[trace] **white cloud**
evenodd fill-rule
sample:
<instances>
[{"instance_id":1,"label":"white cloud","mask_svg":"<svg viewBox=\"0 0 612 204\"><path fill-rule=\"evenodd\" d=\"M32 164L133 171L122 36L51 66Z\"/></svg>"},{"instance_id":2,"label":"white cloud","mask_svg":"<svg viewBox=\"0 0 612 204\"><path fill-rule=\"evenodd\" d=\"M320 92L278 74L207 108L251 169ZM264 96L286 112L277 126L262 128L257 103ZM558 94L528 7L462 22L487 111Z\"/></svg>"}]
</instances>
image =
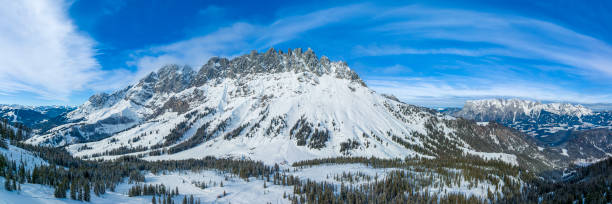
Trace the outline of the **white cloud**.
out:
<instances>
[{"instance_id":1,"label":"white cloud","mask_svg":"<svg viewBox=\"0 0 612 204\"><path fill-rule=\"evenodd\" d=\"M395 65L387 67L380 69L381 71L382 72L386 74L395 74L412 72L412 68L411 70L410 68L400 64L395 64Z\"/></svg>"},{"instance_id":2,"label":"white cloud","mask_svg":"<svg viewBox=\"0 0 612 204\"><path fill-rule=\"evenodd\" d=\"M91 90L104 91L118 89L135 81L166 64L187 64L197 68L205 63L211 56L225 56L230 57L247 52L252 49L263 49L298 37L301 33L350 18L368 9L362 4L330 8L300 15L284 17L269 24L260 25L241 22L237 22L211 33L166 45L150 47L131 53L133 60L126 65L137 67L137 72L122 69L102 70L96 59L95 41L85 34L80 32L68 16L69 3L61 0L41 1L12 1L0 0L4 4L0 9L0 61L4 62L0 70L0 95L15 95L21 92L30 92L38 95L43 99L53 101L67 101L73 91Z\"/></svg>"},{"instance_id":3,"label":"white cloud","mask_svg":"<svg viewBox=\"0 0 612 204\"><path fill-rule=\"evenodd\" d=\"M135 54L134 59L130 64L138 67L138 71L135 76L140 78L166 64L186 64L198 67L203 65L210 57L222 55L226 56L245 51L244 49L252 48L248 43L251 39L253 34L260 30L256 26L245 23L236 23L231 26L223 28L203 36L192 38L167 45L154 47L144 50L142 50Z\"/></svg>"},{"instance_id":4,"label":"white cloud","mask_svg":"<svg viewBox=\"0 0 612 204\"><path fill-rule=\"evenodd\" d=\"M606 57L612 55L612 49L606 43L549 22L518 16L488 13L455 9L441 9L411 6L390 10L370 5L359 4L321 10L301 15L285 17L266 25L261 25L239 22L205 35L167 45L149 48L136 53L132 63L138 67L138 78L168 63L188 64L197 67L205 63L207 59L213 56L233 56L247 52L252 49L262 49L297 38L308 31L337 23L348 22L347 19L364 18L364 25L376 25L372 27L359 27L351 31L357 33L366 31L372 31L382 37L415 39L452 40L489 46L461 47L409 47L394 45L355 46L352 53L359 56L375 56L413 54L420 55L443 54L471 57L493 56L502 56L533 59L542 59L563 64L583 71L571 71L577 73L596 73L611 74L612 59ZM450 77L398 79L389 77L366 81L375 90L396 94L401 98L421 104L459 104L466 98L493 97L519 97L541 100L582 102L587 103L609 101L612 96L584 94L544 82L536 83L520 79L521 75L517 72L500 74L512 68L500 66L483 66L480 77L491 77L486 80L462 76ZM401 63L378 69L387 75L412 70ZM550 66L534 65L533 67L550 70ZM511 79L513 83L499 83Z\"/></svg>"},{"instance_id":5,"label":"white cloud","mask_svg":"<svg viewBox=\"0 0 612 204\"><path fill-rule=\"evenodd\" d=\"M495 49L470 49L448 48L426 49L418 49L405 47L401 47L396 45L374 46L370 46L366 47L359 45L352 49L354 53L359 56L374 56L397 55L404 55L408 54L415 55L447 54L452 55L457 55L474 57L495 54L499 54L504 53L503 50Z\"/></svg>"},{"instance_id":6,"label":"white cloud","mask_svg":"<svg viewBox=\"0 0 612 204\"><path fill-rule=\"evenodd\" d=\"M214 32L204 35L166 45L153 47L139 51L134 54L134 60L128 64L138 66L138 72L135 76L139 78L157 69L166 64L187 64L198 68L204 64L211 56L225 56L230 57L245 53L254 49L265 49L280 43L288 41L297 38L302 33L364 14L372 11L364 4L353 5L324 9L301 15L290 16L281 18L269 24L263 25L259 25L242 22L238 22L226 27L221 28Z\"/></svg>"},{"instance_id":7,"label":"white cloud","mask_svg":"<svg viewBox=\"0 0 612 204\"><path fill-rule=\"evenodd\" d=\"M37 94L43 99L54 100L66 100L72 91L84 89L93 80L100 76L100 66L94 58L96 52L94 48L95 42L85 35L79 32L67 15L67 4L62 1L18 1L2 0L0 10L0 62L0 92L7 94L16 94L20 92L29 92Z\"/></svg>"},{"instance_id":8,"label":"white cloud","mask_svg":"<svg viewBox=\"0 0 612 204\"><path fill-rule=\"evenodd\" d=\"M567 90L562 87L534 82L522 81L516 81L507 82L476 78L464 77L453 77L447 76L442 79L438 78L413 78L391 77L381 77L366 79L368 86L378 92L392 94L406 102L416 104L428 106L461 106L466 99L501 97L514 97L532 99L546 101L555 101L585 103L597 103L601 102L612 101L612 94L596 95Z\"/></svg>"},{"instance_id":9,"label":"white cloud","mask_svg":"<svg viewBox=\"0 0 612 204\"><path fill-rule=\"evenodd\" d=\"M520 16L488 13L455 9L440 9L417 6L409 6L382 13L378 18L382 19L389 18L395 19L377 27L371 30L381 33L392 35L397 38L404 36L412 38L451 40L472 43L487 43L495 47L495 49L469 48L460 49L454 48L428 49L418 49L388 46L379 49L373 48L376 52L360 52L367 55L414 54L451 54L467 56L497 55L533 59L540 59L563 64L584 70L584 73L599 73L612 77L612 47L607 43L592 37L574 31L550 22ZM357 51L362 50L357 47Z\"/></svg>"}]
</instances>

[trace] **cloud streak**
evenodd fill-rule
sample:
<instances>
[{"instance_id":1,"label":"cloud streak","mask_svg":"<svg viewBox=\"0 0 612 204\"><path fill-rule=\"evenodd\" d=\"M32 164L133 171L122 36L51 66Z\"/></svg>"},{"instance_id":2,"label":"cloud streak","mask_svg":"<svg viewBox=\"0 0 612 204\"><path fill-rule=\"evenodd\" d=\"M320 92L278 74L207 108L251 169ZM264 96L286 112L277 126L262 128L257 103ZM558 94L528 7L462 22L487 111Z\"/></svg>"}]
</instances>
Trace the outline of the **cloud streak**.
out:
<instances>
[{"instance_id":1,"label":"cloud streak","mask_svg":"<svg viewBox=\"0 0 612 204\"><path fill-rule=\"evenodd\" d=\"M406 54L451 54L467 56L476 56L493 55L515 57L531 59L544 59L592 72L600 73L612 78L612 48L608 43L574 31L550 22L520 16L496 14L456 9L440 9L417 6L409 6L382 13L379 18L391 18L395 19L371 30L396 37L408 36L425 39L449 40L472 43L487 43L496 48L492 49L471 49L447 48L423 50L393 47L387 51L364 53L371 55Z\"/></svg>"},{"instance_id":2,"label":"cloud streak","mask_svg":"<svg viewBox=\"0 0 612 204\"><path fill-rule=\"evenodd\" d=\"M254 24L243 22L236 22L229 26L221 28L214 32L204 35L166 45L153 47L141 50L136 53L134 59L130 64L138 66L137 78L141 77L152 71L157 69L166 64L186 64L198 67L206 63L206 60L213 56L226 56L230 57L245 53L254 49L266 49L273 46L299 37L302 33L366 14L373 11L366 9L367 4L357 4L345 6L329 8L299 15L283 17L269 24Z\"/></svg>"},{"instance_id":3,"label":"cloud streak","mask_svg":"<svg viewBox=\"0 0 612 204\"><path fill-rule=\"evenodd\" d=\"M139 68L139 77L168 63L182 63L198 66L204 64L206 59L213 56L233 56L247 52L251 49L263 49L298 38L309 31L328 26L351 24L356 18L362 21L349 32L341 32L342 35L354 37L360 42L368 42L368 38L360 40L358 33L371 33L380 38L398 39L409 43L395 44L355 45L350 53L353 58L366 57L380 57L392 55L453 55L476 59L481 62L492 57L505 57L538 60L550 62L563 66L535 64L530 64L525 67L511 63L504 65L505 59L493 59L497 63L473 65L469 63L442 64L439 66L457 67L466 71L462 76L456 75L452 76L446 75L428 76L417 81L403 80L396 81L393 77L385 77L368 81L376 90L395 94L411 102L428 101L434 104L441 104L441 100L447 100L454 104L464 98L493 97L520 97L540 100L569 101L592 103L611 100L610 96L603 94L582 94L545 81L534 83L521 72L530 69L539 69L545 72L555 69L587 76L612 77L612 48L605 42L546 21L514 15L498 14L458 9L445 9L417 6L409 6L392 9L364 4L358 4L319 10L301 15L284 17L270 23L261 25L239 22L205 35L163 46L153 47L144 51L133 61ZM396 62L390 66L383 66L377 69L383 75L402 75L422 68ZM461 42L455 46L419 44L408 46L410 41L435 41L439 40Z\"/></svg>"},{"instance_id":4,"label":"cloud streak","mask_svg":"<svg viewBox=\"0 0 612 204\"><path fill-rule=\"evenodd\" d=\"M12 1L0 0L4 3L0 13L0 57L3 64L0 68L0 95L14 95L24 92L33 93L47 100L66 100L73 92L84 90L104 91L120 88L167 64L187 64L197 68L213 56L234 57L254 49L260 50L275 46L304 41L312 43L304 46L328 48L333 58L348 59L349 65L355 65L369 75L362 76L376 90L395 94L404 99L436 101L478 97L514 96L542 100L554 100L590 102L609 102L611 97L600 91L582 92L584 81L608 89L612 73L612 46L606 42L572 30L554 23L515 14L458 9L439 8L422 6L387 7L374 4L355 4L321 9L308 12L279 16L267 22L253 22L246 20L220 25L212 32L194 36L163 45L150 45L137 50L123 50L118 58L128 58L127 69L101 68L96 59L96 42L78 29L67 15L68 3L59 0L43 1ZM210 7L202 13L231 12L229 8Z\"/></svg>"},{"instance_id":5,"label":"cloud streak","mask_svg":"<svg viewBox=\"0 0 612 204\"><path fill-rule=\"evenodd\" d=\"M85 35L78 32L76 28L66 14L67 4L61 1L7 1L3 0L0 9L0 62L0 93L9 94L15 94L21 92L30 92L39 95L42 99L66 101L72 91L86 88L88 83L100 76L99 64L95 59L96 52L94 48L95 42Z\"/></svg>"},{"instance_id":6,"label":"cloud streak","mask_svg":"<svg viewBox=\"0 0 612 204\"><path fill-rule=\"evenodd\" d=\"M510 83L496 82L474 78L458 77L460 78L449 78L442 80L435 78L424 78L376 77L378 78L366 79L369 87L379 92L392 94L404 101L426 106L452 106L457 107L462 106L465 99L471 99L509 97L514 97L546 101L575 102L589 104L598 103L604 101L612 101L612 94L595 95L569 91L558 86L534 82L520 81L514 81ZM472 82L471 84L463 83L465 82Z\"/></svg>"}]
</instances>

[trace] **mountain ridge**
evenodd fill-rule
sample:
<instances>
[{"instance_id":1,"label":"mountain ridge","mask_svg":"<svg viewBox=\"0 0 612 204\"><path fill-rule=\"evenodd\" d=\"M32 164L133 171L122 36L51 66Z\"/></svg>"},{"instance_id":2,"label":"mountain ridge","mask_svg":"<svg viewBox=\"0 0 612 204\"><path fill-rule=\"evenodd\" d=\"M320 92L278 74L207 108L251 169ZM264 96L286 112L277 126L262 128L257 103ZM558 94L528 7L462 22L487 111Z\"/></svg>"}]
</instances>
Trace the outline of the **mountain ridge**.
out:
<instances>
[{"instance_id":1,"label":"mountain ridge","mask_svg":"<svg viewBox=\"0 0 612 204\"><path fill-rule=\"evenodd\" d=\"M557 153L563 156L566 160L570 160L575 163L590 163L612 155L612 142L609 137L612 133L612 112L606 111L594 111L581 105L574 105L566 103L557 103L543 104L539 102L517 99L486 99L482 100L468 101L462 109L454 109L442 110L447 114L480 122L494 121L509 127L517 129L535 140L541 149Z\"/></svg>"},{"instance_id":2,"label":"mountain ridge","mask_svg":"<svg viewBox=\"0 0 612 204\"><path fill-rule=\"evenodd\" d=\"M473 100L467 101L461 111L455 114L464 116L469 115L474 115L469 118L475 118L479 120L494 120L500 117L503 120L507 120L510 118L515 121L517 116L524 115L532 117L538 117L542 111L545 111L559 115L565 115L579 117L579 118L586 115L592 115L593 111L581 105L575 105L567 103L544 103L533 101L517 99L485 99L481 100ZM494 117L489 117L491 115Z\"/></svg>"},{"instance_id":3,"label":"mountain ridge","mask_svg":"<svg viewBox=\"0 0 612 204\"><path fill-rule=\"evenodd\" d=\"M368 88L355 72L350 69L345 62L329 62L326 57L317 58L310 49L303 53L298 49L284 53L271 49L264 53L253 52L233 59L213 58L196 73L188 67L169 65L145 77L136 84L110 94L93 95L89 101L67 115L70 122L29 139L28 143L55 146L65 146L73 155L86 158L114 158L124 155L132 155L152 160L185 159L206 156L246 158L272 163L289 163L303 160L329 157L352 156L388 158L437 158L470 155L489 160L500 160L509 164L545 168L562 164L549 159L545 152L540 152L532 142L502 126L480 126L475 123L443 115L431 109L406 104L391 96L379 94Z\"/></svg>"}]
</instances>

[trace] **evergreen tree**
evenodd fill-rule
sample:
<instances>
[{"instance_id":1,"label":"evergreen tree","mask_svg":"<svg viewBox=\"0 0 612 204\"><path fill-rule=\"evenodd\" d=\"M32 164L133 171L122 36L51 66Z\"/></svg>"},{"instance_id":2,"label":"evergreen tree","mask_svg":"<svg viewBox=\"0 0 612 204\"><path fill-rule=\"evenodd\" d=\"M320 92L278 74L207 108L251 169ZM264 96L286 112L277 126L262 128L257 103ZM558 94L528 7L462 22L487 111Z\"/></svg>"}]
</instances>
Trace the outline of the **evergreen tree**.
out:
<instances>
[{"instance_id":1,"label":"evergreen tree","mask_svg":"<svg viewBox=\"0 0 612 204\"><path fill-rule=\"evenodd\" d=\"M16 185L16 181L14 180L12 180L12 185L11 189L14 190L18 189L17 188Z\"/></svg>"},{"instance_id":2,"label":"evergreen tree","mask_svg":"<svg viewBox=\"0 0 612 204\"><path fill-rule=\"evenodd\" d=\"M78 199L77 198L76 191L77 191L76 187L76 183L75 179L73 179L70 185L70 198L74 200Z\"/></svg>"},{"instance_id":3,"label":"evergreen tree","mask_svg":"<svg viewBox=\"0 0 612 204\"><path fill-rule=\"evenodd\" d=\"M83 188L82 187L78 187L78 200L82 201L84 198L83 192Z\"/></svg>"},{"instance_id":4,"label":"evergreen tree","mask_svg":"<svg viewBox=\"0 0 612 204\"><path fill-rule=\"evenodd\" d=\"M66 192L63 186L61 185L60 185L56 187L54 192L54 196L57 198L66 198Z\"/></svg>"},{"instance_id":5,"label":"evergreen tree","mask_svg":"<svg viewBox=\"0 0 612 204\"><path fill-rule=\"evenodd\" d=\"M89 202L91 197L90 194L90 186L88 182L85 182L84 187L84 194L83 199L84 201L88 201Z\"/></svg>"},{"instance_id":6,"label":"evergreen tree","mask_svg":"<svg viewBox=\"0 0 612 204\"><path fill-rule=\"evenodd\" d=\"M7 191L12 191L11 189L10 178L6 178L5 183L4 181L4 186Z\"/></svg>"}]
</instances>

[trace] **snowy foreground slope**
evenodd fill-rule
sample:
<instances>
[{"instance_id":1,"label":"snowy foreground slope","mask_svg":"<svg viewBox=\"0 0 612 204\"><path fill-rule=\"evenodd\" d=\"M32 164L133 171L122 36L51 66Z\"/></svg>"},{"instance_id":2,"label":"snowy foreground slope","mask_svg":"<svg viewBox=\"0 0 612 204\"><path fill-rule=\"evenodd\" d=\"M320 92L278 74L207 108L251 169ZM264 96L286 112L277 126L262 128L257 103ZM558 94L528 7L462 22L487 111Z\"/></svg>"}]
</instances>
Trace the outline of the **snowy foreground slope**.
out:
<instances>
[{"instance_id":1,"label":"snowy foreground slope","mask_svg":"<svg viewBox=\"0 0 612 204\"><path fill-rule=\"evenodd\" d=\"M163 174L153 174L149 173L145 175L146 184L163 184L173 188L177 187L182 195L191 195L205 203L264 203L268 202L281 203L290 203L289 200L282 198L283 193L291 192L292 188L284 186L273 186L263 189L263 180L254 180L249 182L233 177L227 180L223 178L233 175L214 171L201 171L199 172L167 172ZM20 190L7 191L4 187L0 187L0 204L29 203L27 204L48 203L83 203L83 201L78 201L67 198L54 198L54 188L49 186L29 183L19 184ZM127 182L127 181L118 186L114 192L107 192L103 195L99 196L92 196L90 203L150 203L152 197L148 196L128 197L129 188L134 185ZM48 165L48 163L33 153L18 147L9 144L7 149L0 148L0 154L10 162L24 163L27 171L31 171L34 166ZM206 189L200 189L191 182L210 182L211 187ZM180 203L184 197L173 197L174 203ZM0 175L0 184L4 184L6 179ZM228 195L222 198L218 198L225 190ZM225 182L224 187L218 186L222 182ZM215 182L216 186L211 183Z\"/></svg>"},{"instance_id":2,"label":"snowy foreground slope","mask_svg":"<svg viewBox=\"0 0 612 204\"><path fill-rule=\"evenodd\" d=\"M474 123L449 117L428 109L405 104L393 98L376 93L367 87L344 62L331 62L325 57L318 59L312 50L304 52L299 49L284 53L272 49L264 53L253 53L230 60L223 58L213 58L197 72L188 67L169 65L149 75L136 84L111 94L93 95L90 100L68 115L72 122L52 129L46 134L30 138L27 143L57 146L70 145L65 148L76 156L94 158L114 158L121 155L137 155L149 160L200 158L210 155L220 157L247 158L264 161L268 164L279 163L289 164L301 160L345 156L357 156L385 158L434 158L452 154L476 155L486 159L497 159L512 164L531 162L546 163L547 159L534 145L515 133L500 126L479 126Z\"/></svg>"},{"instance_id":3,"label":"snowy foreground slope","mask_svg":"<svg viewBox=\"0 0 612 204\"><path fill-rule=\"evenodd\" d=\"M204 203L291 203L290 197L294 192L294 186L279 185L273 184L270 180L254 177L245 180L229 173L213 170L205 170L189 171L179 170L181 171L144 172L144 182L131 183L126 179L113 190L99 196L92 196L89 203L150 203L152 196L129 196L129 189L137 185L164 185L170 189L178 189L181 195L171 198L176 203L180 203L186 195ZM443 195L452 194L461 194L467 196L475 196L481 198L486 198L489 192L502 193L501 187L506 186L507 181L522 183L517 177L510 176L506 179L493 183L488 179L475 181L459 176L459 180L448 183L443 180L449 175L443 175L430 170L410 170L398 168L375 168L361 164L324 164L312 166L290 167L282 174L287 174L305 181L327 183L337 187L344 186L358 187L375 181L380 182L388 178L394 172L404 172L414 176L413 182L432 182L423 188L415 190L421 194ZM38 184L24 183L19 185L19 190L8 191L0 187L0 203L84 203L66 198L54 198L54 187ZM0 153L10 161L26 163L29 172L33 166L48 165L43 159L28 151L9 144L7 149L0 148ZM0 182L4 183L6 179L0 176ZM462 171L457 169L456 174Z\"/></svg>"}]
</instances>

